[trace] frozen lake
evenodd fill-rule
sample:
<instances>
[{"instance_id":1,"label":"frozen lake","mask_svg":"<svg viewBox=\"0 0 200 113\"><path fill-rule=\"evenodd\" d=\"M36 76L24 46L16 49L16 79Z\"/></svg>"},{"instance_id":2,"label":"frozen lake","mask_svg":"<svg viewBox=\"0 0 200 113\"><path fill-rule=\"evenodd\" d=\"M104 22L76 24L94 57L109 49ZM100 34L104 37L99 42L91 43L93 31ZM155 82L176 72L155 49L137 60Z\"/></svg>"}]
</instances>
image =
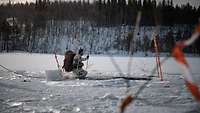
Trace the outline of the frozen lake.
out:
<instances>
[{"instance_id":1,"label":"frozen lake","mask_svg":"<svg viewBox=\"0 0 200 113\"><path fill-rule=\"evenodd\" d=\"M0 67L0 113L14 113L18 112L25 113L118 113L119 109L118 107L121 99L126 95L126 85L127 81L123 79L93 80L76 80L54 81L46 81L44 70L56 70L57 68L54 55L46 54L13 53L12 53L0 53L0 64L8 68L17 72L18 74L11 72ZM125 112L128 113L181 113L200 113L200 107L193 97L187 89L184 83L183 76L181 75L183 72L173 58L169 58L162 67L163 71L164 81L161 82L158 78L154 77L145 88L138 96L133 103L129 105ZM131 65L127 65L130 63L129 57L120 57L98 56L90 56L88 68L88 77L109 77L118 76L141 77L146 77L150 75L152 70L155 66L155 57L135 57L131 58ZM196 57L187 58L192 70L193 75L197 83L200 83L200 58ZM140 80L128 80L130 87L130 93L134 94L146 81ZM58 55L59 63L63 64L63 56ZM157 76L156 72L154 76Z\"/></svg>"}]
</instances>

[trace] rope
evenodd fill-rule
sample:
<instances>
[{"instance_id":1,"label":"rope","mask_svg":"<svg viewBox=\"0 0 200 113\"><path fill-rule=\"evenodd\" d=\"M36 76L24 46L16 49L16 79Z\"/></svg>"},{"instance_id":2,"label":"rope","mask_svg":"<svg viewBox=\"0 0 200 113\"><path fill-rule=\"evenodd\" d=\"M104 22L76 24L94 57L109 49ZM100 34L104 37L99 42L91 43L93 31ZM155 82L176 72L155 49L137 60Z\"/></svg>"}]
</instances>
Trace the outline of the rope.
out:
<instances>
[{"instance_id":1,"label":"rope","mask_svg":"<svg viewBox=\"0 0 200 113\"><path fill-rule=\"evenodd\" d=\"M0 68L1 67L5 69L10 72L12 72L16 74L18 74L18 73L4 66L0 64Z\"/></svg>"}]
</instances>

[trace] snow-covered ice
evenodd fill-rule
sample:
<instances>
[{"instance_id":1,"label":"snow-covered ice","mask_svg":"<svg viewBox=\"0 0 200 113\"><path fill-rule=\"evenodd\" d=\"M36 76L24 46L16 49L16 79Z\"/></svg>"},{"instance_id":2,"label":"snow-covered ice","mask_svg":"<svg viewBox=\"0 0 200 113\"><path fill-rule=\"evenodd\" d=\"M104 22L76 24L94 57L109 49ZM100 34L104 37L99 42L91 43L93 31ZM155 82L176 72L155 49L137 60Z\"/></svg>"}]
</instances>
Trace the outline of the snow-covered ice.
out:
<instances>
[{"instance_id":1,"label":"snow-covered ice","mask_svg":"<svg viewBox=\"0 0 200 113\"><path fill-rule=\"evenodd\" d=\"M0 53L0 64L9 69L15 71L13 72L0 67L0 112L3 113L19 112L24 113L116 113L119 111L118 107L121 99L125 96L126 89L127 83L126 85L127 80L122 79L94 80L76 80L54 81L46 81L45 70L56 70L57 68L56 62L53 54L13 53ZM143 91L138 96L132 104L128 106L125 112L128 113L181 113L200 113L200 107L193 97L187 89L184 83L183 77L181 74L183 73L178 64L171 58L166 61L162 68L163 70L164 81L160 81L158 78L154 77ZM94 55L90 57L87 71L89 72L88 77L93 77L95 78L120 76L139 77L146 77L150 75L152 70L155 66L155 57L135 57L131 58L132 64L129 71L128 69L129 57L120 57L98 56ZM199 70L200 64L200 58L196 57L189 57L188 59L194 78L200 87L200 74ZM129 80L130 92L133 93L137 91L145 81L139 80ZM64 56L58 55L59 62L62 66ZM113 58L120 70L115 68L117 67L112 62ZM154 76L157 76L156 72Z\"/></svg>"}]
</instances>

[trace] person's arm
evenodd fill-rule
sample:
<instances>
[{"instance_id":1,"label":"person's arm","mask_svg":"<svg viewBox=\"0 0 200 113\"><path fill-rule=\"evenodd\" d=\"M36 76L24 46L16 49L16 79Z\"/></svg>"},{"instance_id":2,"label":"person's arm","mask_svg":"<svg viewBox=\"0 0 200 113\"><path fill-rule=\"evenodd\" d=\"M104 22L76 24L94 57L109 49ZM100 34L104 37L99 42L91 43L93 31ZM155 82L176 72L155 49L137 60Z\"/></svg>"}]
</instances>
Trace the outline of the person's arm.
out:
<instances>
[{"instance_id":1,"label":"person's arm","mask_svg":"<svg viewBox=\"0 0 200 113\"><path fill-rule=\"evenodd\" d=\"M81 61L86 61L88 59L86 58L81 58Z\"/></svg>"},{"instance_id":2,"label":"person's arm","mask_svg":"<svg viewBox=\"0 0 200 113\"><path fill-rule=\"evenodd\" d=\"M85 60L89 59L89 55L88 54L86 58L82 58L81 56L81 61L87 61Z\"/></svg>"}]
</instances>

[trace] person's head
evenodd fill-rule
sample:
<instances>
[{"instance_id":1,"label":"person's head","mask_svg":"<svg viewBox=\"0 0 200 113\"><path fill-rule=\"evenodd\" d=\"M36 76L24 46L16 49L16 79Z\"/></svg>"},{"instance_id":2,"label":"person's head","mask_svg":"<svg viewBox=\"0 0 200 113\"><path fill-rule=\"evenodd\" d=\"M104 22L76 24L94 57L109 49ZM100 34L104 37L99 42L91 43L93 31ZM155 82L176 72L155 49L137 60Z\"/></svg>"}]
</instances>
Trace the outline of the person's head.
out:
<instances>
[{"instance_id":1,"label":"person's head","mask_svg":"<svg viewBox=\"0 0 200 113\"><path fill-rule=\"evenodd\" d=\"M83 50L84 49L80 48L78 53L82 56L83 54Z\"/></svg>"}]
</instances>

